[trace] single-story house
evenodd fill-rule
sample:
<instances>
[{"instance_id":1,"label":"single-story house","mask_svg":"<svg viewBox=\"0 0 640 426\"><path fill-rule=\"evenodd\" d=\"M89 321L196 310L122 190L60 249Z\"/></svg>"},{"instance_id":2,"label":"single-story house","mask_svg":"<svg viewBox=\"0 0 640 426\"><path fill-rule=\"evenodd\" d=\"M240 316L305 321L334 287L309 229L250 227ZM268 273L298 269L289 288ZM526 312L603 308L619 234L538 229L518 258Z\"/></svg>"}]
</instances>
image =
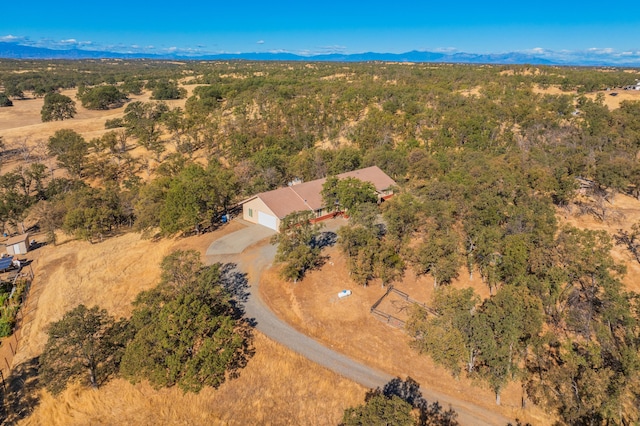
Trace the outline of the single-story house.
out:
<instances>
[{"instance_id":1,"label":"single-story house","mask_svg":"<svg viewBox=\"0 0 640 426\"><path fill-rule=\"evenodd\" d=\"M323 185L326 181L326 178L306 182L294 184L278 189L257 194L245 200L241 203L243 207L243 219L249 222L256 223L278 231L280 227L281 220L291 213L298 211L313 211L317 221L334 215L334 210L324 207L321 193ZM393 188L397 183L376 166L366 168L340 174L335 177L342 179L350 177L359 179L373 184L380 200L390 198L393 194Z\"/></svg>"},{"instance_id":2,"label":"single-story house","mask_svg":"<svg viewBox=\"0 0 640 426\"><path fill-rule=\"evenodd\" d=\"M6 250L7 254L11 255L26 254L29 248L29 233L18 235L10 238L5 242Z\"/></svg>"}]
</instances>

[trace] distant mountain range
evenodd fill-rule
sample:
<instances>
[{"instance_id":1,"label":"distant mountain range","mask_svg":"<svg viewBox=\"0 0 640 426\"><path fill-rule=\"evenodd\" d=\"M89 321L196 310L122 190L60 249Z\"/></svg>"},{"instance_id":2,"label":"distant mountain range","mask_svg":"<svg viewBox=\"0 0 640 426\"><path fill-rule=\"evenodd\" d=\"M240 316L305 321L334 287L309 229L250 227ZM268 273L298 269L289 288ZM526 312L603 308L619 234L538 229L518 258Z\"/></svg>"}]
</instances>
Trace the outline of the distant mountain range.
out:
<instances>
[{"instance_id":1,"label":"distant mountain range","mask_svg":"<svg viewBox=\"0 0 640 426\"><path fill-rule=\"evenodd\" d=\"M70 60L93 59L141 59L164 60L242 60L265 61L314 61L337 62L366 62L370 61L393 62L428 62L451 63L489 64L569 65L586 66L623 66L640 67L640 54L620 54L604 52L563 52L541 51L540 55L515 52L495 54L451 53L420 51L412 51L400 54L371 52L351 54L342 54L338 53L306 56L292 53L272 53L268 52L205 54L200 55L133 53L76 49L52 49L25 45L13 42L0 42L0 58L7 59L66 59Z\"/></svg>"}]
</instances>

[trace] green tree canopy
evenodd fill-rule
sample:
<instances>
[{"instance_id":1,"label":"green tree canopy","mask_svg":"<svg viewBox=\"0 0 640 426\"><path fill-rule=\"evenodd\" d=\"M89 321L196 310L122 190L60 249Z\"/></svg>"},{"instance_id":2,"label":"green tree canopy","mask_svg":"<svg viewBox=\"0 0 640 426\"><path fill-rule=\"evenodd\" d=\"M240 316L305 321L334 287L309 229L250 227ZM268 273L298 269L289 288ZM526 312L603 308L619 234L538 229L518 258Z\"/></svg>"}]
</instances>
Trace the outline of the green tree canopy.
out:
<instances>
[{"instance_id":1,"label":"green tree canopy","mask_svg":"<svg viewBox=\"0 0 640 426\"><path fill-rule=\"evenodd\" d=\"M365 286L375 277L375 269L374 267L377 254L380 252L380 244L379 233L376 227L350 226L343 226L338 231L338 242L343 252L347 257L347 262L351 278L358 284Z\"/></svg>"},{"instance_id":2,"label":"green tree canopy","mask_svg":"<svg viewBox=\"0 0 640 426\"><path fill-rule=\"evenodd\" d=\"M398 377L386 383L384 387L369 391L365 398L365 404L357 407L347 408L344 413L342 425L407 425L426 426L430 425L447 426L458 426L457 413L451 409L445 411L437 401L430 404L423 398L419 383L409 377L404 381Z\"/></svg>"},{"instance_id":3,"label":"green tree canopy","mask_svg":"<svg viewBox=\"0 0 640 426\"><path fill-rule=\"evenodd\" d=\"M24 99L25 97L23 90L16 83L9 81L4 81L5 91L6 96L14 98Z\"/></svg>"},{"instance_id":4,"label":"green tree canopy","mask_svg":"<svg viewBox=\"0 0 640 426\"><path fill-rule=\"evenodd\" d=\"M216 86L199 86L194 88L193 95L186 101L185 108L187 113L191 115L206 115L220 107L220 103L223 98L221 87Z\"/></svg>"},{"instance_id":5,"label":"green tree canopy","mask_svg":"<svg viewBox=\"0 0 640 426\"><path fill-rule=\"evenodd\" d=\"M13 106L13 102L11 100L4 92L0 92L0 107L9 107Z\"/></svg>"},{"instance_id":6,"label":"green tree canopy","mask_svg":"<svg viewBox=\"0 0 640 426\"><path fill-rule=\"evenodd\" d=\"M106 109L121 107L127 99L127 95L116 87L112 85L104 85L78 91L78 97L81 101L83 107L94 110L108 110Z\"/></svg>"},{"instance_id":7,"label":"green tree canopy","mask_svg":"<svg viewBox=\"0 0 640 426\"><path fill-rule=\"evenodd\" d=\"M420 202L412 195L408 193L402 193L396 195L383 204L383 214L386 224L388 235L396 244L398 248L402 245L402 242L410 240L417 228L420 221L420 217L418 213L420 209Z\"/></svg>"},{"instance_id":8,"label":"green tree canopy","mask_svg":"<svg viewBox=\"0 0 640 426\"><path fill-rule=\"evenodd\" d=\"M62 229L67 233L86 240L91 241L97 238L101 240L106 236L117 226L130 221L130 216L123 211L119 188L113 184L108 184L105 188L101 189L86 187L68 194L63 199L66 211L62 225Z\"/></svg>"},{"instance_id":9,"label":"green tree canopy","mask_svg":"<svg viewBox=\"0 0 640 426\"><path fill-rule=\"evenodd\" d=\"M153 152L160 153L165 149L164 144L160 141L162 117L170 110L164 102L158 103L149 102L145 103L137 101L128 105L125 110L125 114L123 120L128 134L132 135L137 138L140 145Z\"/></svg>"},{"instance_id":10,"label":"green tree canopy","mask_svg":"<svg viewBox=\"0 0 640 426\"><path fill-rule=\"evenodd\" d=\"M129 94L140 95L142 94L142 90L144 86L144 82L140 80L136 79L132 77L126 77L125 80L121 86L121 90L125 93Z\"/></svg>"},{"instance_id":11,"label":"green tree canopy","mask_svg":"<svg viewBox=\"0 0 640 426\"><path fill-rule=\"evenodd\" d=\"M347 408L345 411L342 422L342 426L363 426L367 425L374 426L413 426L417 425L417 420L412 414L412 406L397 396L393 396L389 398L380 393L374 395L367 400L365 404L357 407Z\"/></svg>"},{"instance_id":12,"label":"green tree canopy","mask_svg":"<svg viewBox=\"0 0 640 426\"><path fill-rule=\"evenodd\" d=\"M194 251L176 251L162 262L163 273L161 283L151 290L143 292L137 297L131 322L134 335L133 339L127 347L121 363L121 373L131 381L148 380L154 387L168 387L177 385L185 391L197 392L204 386L218 386L244 366L251 352L249 330L231 304L229 296L222 287L220 265L205 267L199 262L199 254Z\"/></svg>"},{"instance_id":13,"label":"green tree canopy","mask_svg":"<svg viewBox=\"0 0 640 426\"><path fill-rule=\"evenodd\" d=\"M312 224L313 213L309 211L292 212L282 220L280 233L275 235L273 241L278 243L276 257L276 261L285 263L282 274L285 279L296 282L304 277L306 271L312 269L320 264L320 255L321 249L317 243L322 225L318 224Z\"/></svg>"},{"instance_id":14,"label":"green tree canopy","mask_svg":"<svg viewBox=\"0 0 640 426\"><path fill-rule=\"evenodd\" d=\"M365 203L376 203L378 199L375 188L370 182L365 182L355 178L349 177L342 179L335 177L329 177L323 185L322 193L323 203L328 209L339 209L347 211L353 210L359 205Z\"/></svg>"},{"instance_id":15,"label":"green tree canopy","mask_svg":"<svg viewBox=\"0 0 640 426\"><path fill-rule=\"evenodd\" d=\"M475 359L477 355L477 350L472 340L472 330L471 323L476 307L479 303L479 298L471 288L460 290L449 287L440 287L434 294L433 307L438 316L429 315L424 308L418 307L412 312L407 327L408 333L415 338L411 345L420 352L429 354L435 361L448 369L454 376L458 376L465 366L467 371L472 371L475 366Z\"/></svg>"},{"instance_id":16,"label":"green tree canopy","mask_svg":"<svg viewBox=\"0 0 640 426\"><path fill-rule=\"evenodd\" d=\"M476 371L487 381L494 391L496 396L496 403L500 405L500 394L505 384L519 376L519 367L522 363L527 347L533 343L541 332L543 320L540 300L536 297L531 295L527 289L508 285L499 290L497 294L486 300L472 320L472 339L478 351Z\"/></svg>"},{"instance_id":17,"label":"green tree canopy","mask_svg":"<svg viewBox=\"0 0 640 426\"><path fill-rule=\"evenodd\" d=\"M109 316L106 311L95 306L89 309L85 305L80 305L66 313L61 320L51 323L47 331L48 339L40 360L40 379L43 385L54 394L63 390L70 381L79 379L93 387L98 387L116 372L127 340L123 322L116 323L113 317Z\"/></svg>"},{"instance_id":18,"label":"green tree canopy","mask_svg":"<svg viewBox=\"0 0 640 426\"><path fill-rule=\"evenodd\" d=\"M27 167L25 166L19 166L11 172L7 172L0 176L0 227L4 230L4 226L7 222L16 227L25 217L29 209L37 198L44 198L43 181L45 173L45 166L39 163L33 163Z\"/></svg>"},{"instance_id":19,"label":"green tree canopy","mask_svg":"<svg viewBox=\"0 0 640 426\"><path fill-rule=\"evenodd\" d=\"M415 309L407 326L409 331L415 338L413 345L418 351L429 353L435 361L443 365L455 375L460 374L462 364L466 362L467 372L478 375L489 383L496 395L496 403L500 404L500 393L506 383L517 378L526 359L525 354L537 340L542 330L543 312L540 300L529 292L527 288L521 288L511 285L506 285L493 296L486 300L478 307L478 298L472 290L441 289L435 294L434 305L438 316L428 316L425 309Z\"/></svg>"},{"instance_id":20,"label":"green tree canopy","mask_svg":"<svg viewBox=\"0 0 640 426\"><path fill-rule=\"evenodd\" d=\"M41 118L43 122L56 121L61 121L67 119L73 118L77 111L76 110L75 103L71 98L56 92L46 93L44 100L44 104L41 110Z\"/></svg>"},{"instance_id":21,"label":"green tree canopy","mask_svg":"<svg viewBox=\"0 0 640 426\"><path fill-rule=\"evenodd\" d=\"M233 173L223 168L214 161L205 169L195 164L186 165L175 178L171 179L164 203L159 213L159 225L164 233L171 234L180 231L200 231L202 225L207 226L212 225L219 215L226 211L237 191L237 185Z\"/></svg>"},{"instance_id":22,"label":"green tree canopy","mask_svg":"<svg viewBox=\"0 0 640 426\"><path fill-rule=\"evenodd\" d=\"M445 230L431 229L425 233L422 241L410 255L414 265L415 269L418 274L430 273L434 280L434 288L443 283L449 283L458 276L462 262L458 252L459 242L459 238L456 233L451 230Z\"/></svg>"},{"instance_id":23,"label":"green tree canopy","mask_svg":"<svg viewBox=\"0 0 640 426\"><path fill-rule=\"evenodd\" d=\"M73 130L69 129L57 130L50 138L47 146L49 154L56 157L58 165L67 169L73 175L77 177L81 176L86 163L88 152L88 145L82 136Z\"/></svg>"},{"instance_id":24,"label":"green tree canopy","mask_svg":"<svg viewBox=\"0 0 640 426\"><path fill-rule=\"evenodd\" d=\"M177 81L163 80L160 80L151 82L147 83L147 88L151 88L152 92L151 99L160 100L166 100L181 99L185 97L187 92L186 89L179 87Z\"/></svg>"}]
</instances>

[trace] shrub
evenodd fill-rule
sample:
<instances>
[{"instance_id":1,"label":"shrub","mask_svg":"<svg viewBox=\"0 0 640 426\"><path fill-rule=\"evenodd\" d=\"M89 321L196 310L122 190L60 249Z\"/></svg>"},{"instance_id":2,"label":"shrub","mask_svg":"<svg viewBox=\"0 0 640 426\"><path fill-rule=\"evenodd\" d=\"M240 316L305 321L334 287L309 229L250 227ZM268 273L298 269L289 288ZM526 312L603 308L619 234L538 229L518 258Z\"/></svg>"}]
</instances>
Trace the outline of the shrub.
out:
<instances>
[{"instance_id":1,"label":"shrub","mask_svg":"<svg viewBox=\"0 0 640 426\"><path fill-rule=\"evenodd\" d=\"M105 122L105 129L110 129L124 127L124 122L122 118L116 118L112 119L107 119Z\"/></svg>"},{"instance_id":2,"label":"shrub","mask_svg":"<svg viewBox=\"0 0 640 426\"><path fill-rule=\"evenodd\" d=\"M0 92L0 107L8 107L13 106L13 103L9 98L4 92Z\"/></svg>"}]
</instances>

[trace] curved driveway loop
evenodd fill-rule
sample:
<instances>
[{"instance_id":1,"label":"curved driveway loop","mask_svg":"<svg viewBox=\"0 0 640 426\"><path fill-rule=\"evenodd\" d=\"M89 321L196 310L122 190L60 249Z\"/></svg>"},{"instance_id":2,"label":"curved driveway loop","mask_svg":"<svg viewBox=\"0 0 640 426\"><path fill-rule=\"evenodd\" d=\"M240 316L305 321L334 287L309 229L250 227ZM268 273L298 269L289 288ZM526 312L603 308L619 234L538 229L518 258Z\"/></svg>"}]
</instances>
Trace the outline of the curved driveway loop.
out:
<instances>
[{"instance_id":1,"label":"curved driveway loop","mask_svg":"<svg viewBox=\"0 0 640 426\"><path fill-rule=\"evenodd\" d=\"M275 246L268 244L252 247L255 244L273 235L274 231L259 225L252 225L214 241L206 251L206 260L209 264L217 262L225 263L230 262L236 263L236 267L240 272L253 271L248 277L250 292L244 304L245 316L255 321L256 328L265 335L324 367L333 371L368 388L382 387L394 377L355 361L325 346L296 330L278 317L264 304L259 294L259 278L262 271L272 264L275 254ZM461 425L506 425L510 420L500 415L475 405L429 389L421 388L424 398L431 403L437 401L446 409L450 406L458 413L458 419ZM246 251L247 257L252 259L251 265L245 265L236 255Z\"/></svg>"}]
</instances>

